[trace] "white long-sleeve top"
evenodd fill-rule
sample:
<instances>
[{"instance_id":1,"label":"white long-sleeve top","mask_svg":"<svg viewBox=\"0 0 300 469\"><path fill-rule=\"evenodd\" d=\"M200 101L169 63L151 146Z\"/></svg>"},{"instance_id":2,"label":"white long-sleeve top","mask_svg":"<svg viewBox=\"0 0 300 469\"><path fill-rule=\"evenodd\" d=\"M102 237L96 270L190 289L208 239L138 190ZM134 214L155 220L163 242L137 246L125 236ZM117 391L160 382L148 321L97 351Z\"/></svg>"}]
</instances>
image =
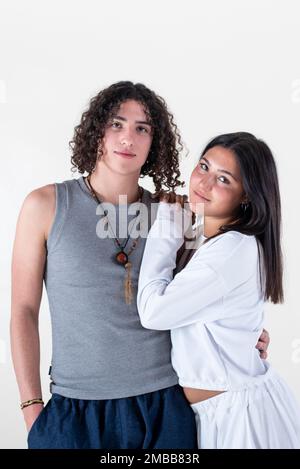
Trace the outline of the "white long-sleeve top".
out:
<instances>
[{"instance_id":1,"label":"white long-sleeve top","mask_svg":"<svg viewBox=\"0 0 300 469\"><path fill-rule=\"evenodd\" d=\"M146 328L158 330L171 330L172 350L171 354L173 366L178 375L181 386L210 390L236 390L241 389L267 371L268 363L261 360L259 353L255 346L263 328L263 320L264 296L262 292L260 281L258 245L255 237L231 231L210 240L200 246L184 269L173 278L177 252L183 242L184 231L180 218L173 215L176 206L162 202L159 206L156 219L148 235L140 272L137 302L142 325ZM185 217L190 215L184 210Z\"/></svg>"}]
</instances>

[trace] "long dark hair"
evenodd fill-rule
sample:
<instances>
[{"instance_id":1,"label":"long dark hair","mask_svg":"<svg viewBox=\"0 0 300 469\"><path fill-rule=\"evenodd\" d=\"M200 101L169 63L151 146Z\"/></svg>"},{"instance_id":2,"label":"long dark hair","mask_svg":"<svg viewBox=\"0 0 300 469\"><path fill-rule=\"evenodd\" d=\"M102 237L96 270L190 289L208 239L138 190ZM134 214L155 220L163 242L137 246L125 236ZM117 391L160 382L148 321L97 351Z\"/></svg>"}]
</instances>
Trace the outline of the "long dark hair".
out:
<instances>
[{"instance_id":1,"label":"long dark hair","mask_svg":"<svg viewBox=\"0 0 300 469\"><path fill-rule=\"evenodd\" d=\"M221 226L220 233L231 231L237 231L249 235L254 235L262 249L264 272L264 279L265 299L277 303L283 302L283 287L282 283L283 267L281 247L281 207L279 187L276 165L271 151L265 142L246 132L237 132L217 136L207 144L202 153L201 158L211 148L218 146L231 150L235 155L240 168L243 187L249 202L241 205L231 224Z\"/></svg>"},{"instance_id":2,"label":"long dark hair","mask_svg":"<svg viewBox=\"0 0 300 469\"><path fill-rule=\"evenodd\" d=\"M80 124L75 127L73 140L69 142L72 153L71 161L73 165L72 170L82 174L86 172L90 174L95 168L97 159L102 156L101 145L99 150L99 144L103 139L107 123L123 102L133 99L142 104L148 119L153 129L153 138L148 157L141 170L141 177L147 175L152 177L157 193L161 191L163 186L172 192L176 187L185 185L179 179L180 175L179 166L179 155L183 147L179 133L172 114L168 111L165 101L159 96L144 85L139 83L135 84L129 81L120 81L99 92L96 96L91 99L88 108L82 115Z\"/></svg>"}]
</instances>

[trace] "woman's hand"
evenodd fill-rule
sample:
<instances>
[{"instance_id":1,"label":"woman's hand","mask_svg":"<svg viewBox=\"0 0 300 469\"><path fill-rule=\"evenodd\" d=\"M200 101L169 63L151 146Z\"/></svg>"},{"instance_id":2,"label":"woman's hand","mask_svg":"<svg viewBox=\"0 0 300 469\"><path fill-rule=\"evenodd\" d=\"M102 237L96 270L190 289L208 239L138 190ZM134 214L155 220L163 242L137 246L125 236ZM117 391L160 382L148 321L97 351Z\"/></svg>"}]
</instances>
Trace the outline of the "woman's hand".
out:
<instances>
[{"instance_id":1,"label":"woman's hand","mask_svg":"<svg viewBox=\"0 0 300 469\"><path fill-rule=\"evenodd\" d=\"M268 347L270 342L270 338L269 334L267 330L263 329L263 331L255 347L259 350L260 354L260 356L262 359L266 359L268 355L267 352Z\"/></svg>"},{"instance_id":2,"label":"woman's hand","mask_svg":"<svg viewBox=\"0 0 300 469\"><path fill-rule=\"evenodd\" d=\"M190 209L188 202L188 196L186 195L178 195L174 192L170 192L160 191L156 196L159 201L159 202L163 202L171 204L179 204L180 207L189 211ZM192 213L192 217L191 222L192 220L192 225L194 225L196 218L194 213ZM191 239L194 239L194 236L191 236Z\"/></svg>"},{"instance_id":3,"label":"woman's hand","mask_svg":"<svg viewBox=\"0 0 300 469\"><path fill-rule=\"evenodd\" d=\"M159 201L161 202L165 202L171 204L179 204L183 209L184 207L185 202L186 203L188 199L187 195L179 195L174 192L167 192L161 191L161 193L159 195Z\"/></svg>"}]
</instances>

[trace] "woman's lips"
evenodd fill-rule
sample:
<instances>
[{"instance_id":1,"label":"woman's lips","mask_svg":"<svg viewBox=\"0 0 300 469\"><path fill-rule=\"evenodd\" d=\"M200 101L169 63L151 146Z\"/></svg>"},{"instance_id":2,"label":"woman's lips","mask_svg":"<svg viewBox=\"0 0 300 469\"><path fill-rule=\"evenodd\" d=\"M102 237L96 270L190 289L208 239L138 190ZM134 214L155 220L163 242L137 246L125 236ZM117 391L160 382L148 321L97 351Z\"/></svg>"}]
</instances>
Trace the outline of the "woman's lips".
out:
<instances>
[{"instance_id":1,"label":"woman's lips","mask_svg":"<svg viewBox=\"0 0 300 469\"><path fill-rule=\"evenodd\" d=\"M113 153L115 153L120 156L124 158L128 158L129 159L134 157L135 155L136 154L125 152L120 152L116 151Z\"/></svg>"},{"instance_id":2,"label":"woman's lips","mask_svg":"<svg viewBox=\"0 0 300 469\"><path fill-rule=\"evenodd\" d=\"M194 191L194 193L197 197L198 198L202 201L205 202L210 202L210 200L208 199L202 194L194 190L193 193Z\"/></svg>"}]
</instances>

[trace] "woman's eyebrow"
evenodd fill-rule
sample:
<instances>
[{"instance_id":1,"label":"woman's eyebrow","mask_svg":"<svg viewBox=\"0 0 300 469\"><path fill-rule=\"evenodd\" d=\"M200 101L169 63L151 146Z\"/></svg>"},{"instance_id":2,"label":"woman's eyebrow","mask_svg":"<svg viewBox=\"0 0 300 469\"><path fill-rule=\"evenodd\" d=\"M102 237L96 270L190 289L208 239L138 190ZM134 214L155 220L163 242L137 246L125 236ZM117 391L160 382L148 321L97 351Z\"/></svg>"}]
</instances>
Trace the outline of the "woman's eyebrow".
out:
<instances>
[{"instance_id":1,"label":"woman's eyebrow","mask_svg":"<svg viewBox=\"0 0 300 469\"><path fill-rule=\"evenodd\" d=\"M232 178L238 182L238 179L230 172L226 170L222 169L219 169L216 171L220 172L230 175Z\"/></svg>"},{"instance_id":2,"label":"woman's eyebrow","mask_svg":"<svg viewBox=\"0 0 300 469\"><path fill-rule=\"evenodd\" d=\"M232 173L227 170L223 169L217 169L218 172L222 172L231 176L232 178L238 182L238 180ZM205 161L208 166L210 166L210 162L204 157L200 158Z\"/></svg>"}]
</instances>

